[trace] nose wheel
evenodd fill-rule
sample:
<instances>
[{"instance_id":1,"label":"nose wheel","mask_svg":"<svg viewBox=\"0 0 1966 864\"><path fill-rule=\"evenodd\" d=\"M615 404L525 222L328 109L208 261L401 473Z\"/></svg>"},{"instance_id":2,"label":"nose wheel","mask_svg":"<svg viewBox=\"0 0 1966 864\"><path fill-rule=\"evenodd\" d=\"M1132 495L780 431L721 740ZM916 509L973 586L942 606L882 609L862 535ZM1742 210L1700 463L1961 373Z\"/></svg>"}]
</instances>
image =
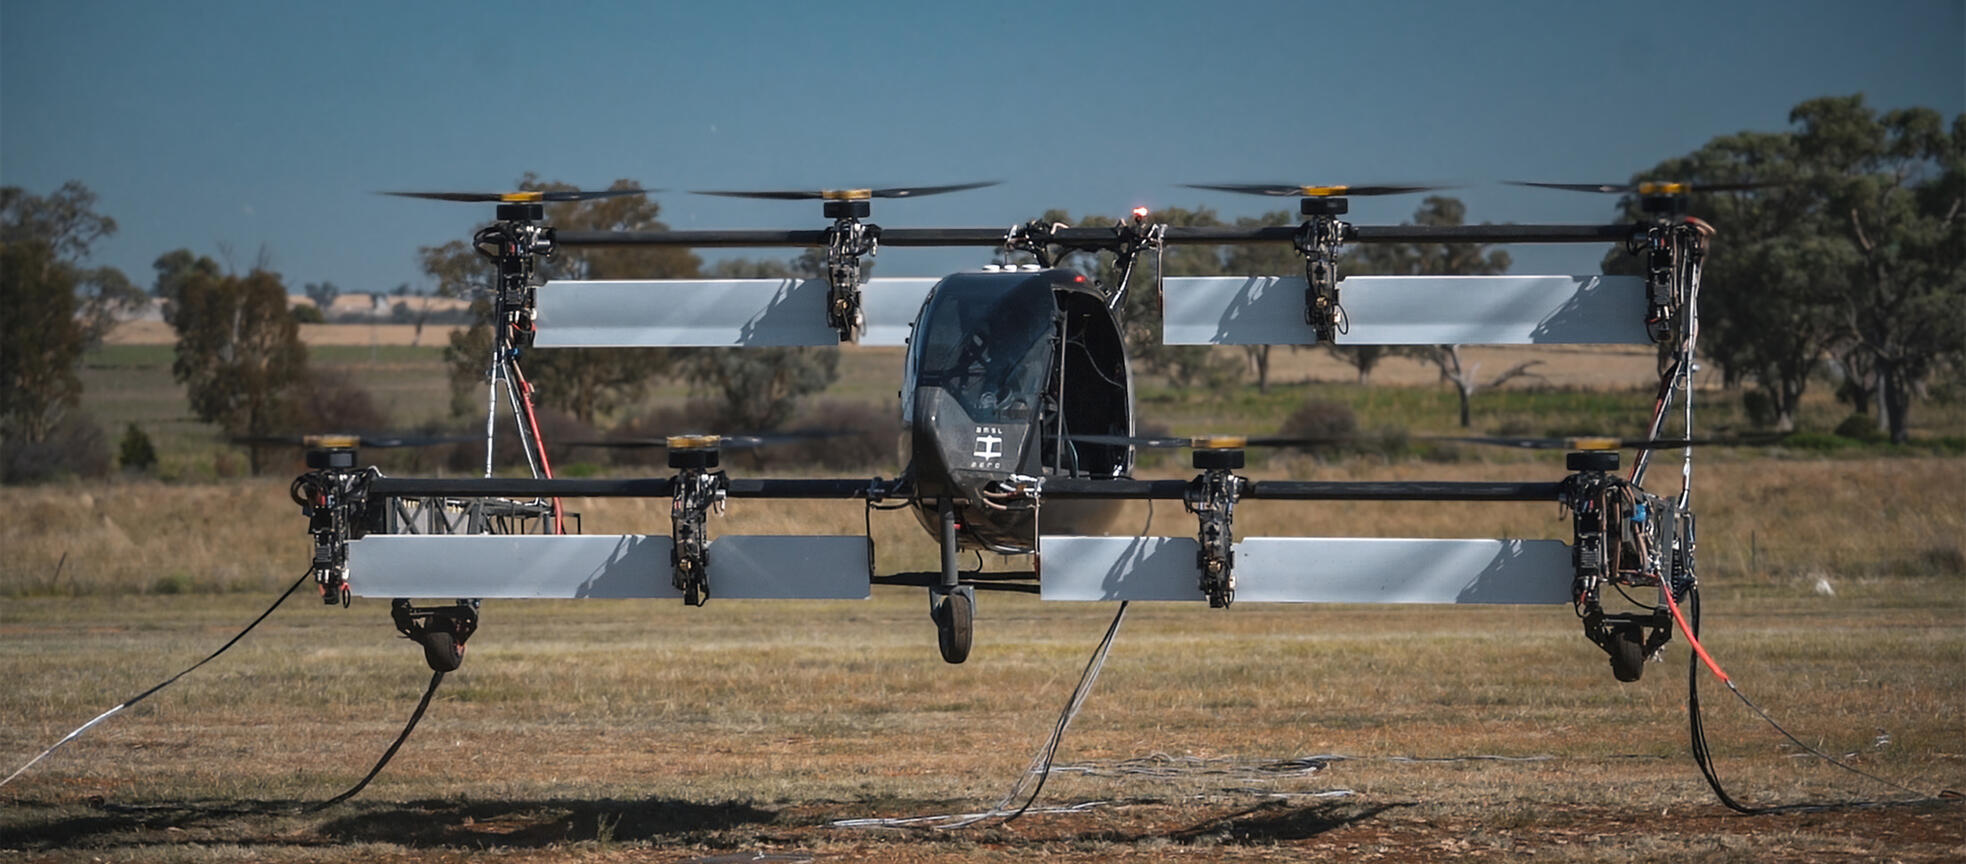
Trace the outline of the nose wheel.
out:
<instances>
[{"instance_id":1,"label":"nose wheel","mask_svg":"<svg viewBox=\"0 0 1966 864\"><path fill-rule=\"evenodd\" d=\"M931 616L937 625L938 645L942 658L949 664L959 664L965 662L971 650L973 639L974 591L973 586L960 586L945 592L937 588L931 596Z\"/></svg>"}]
</instances>

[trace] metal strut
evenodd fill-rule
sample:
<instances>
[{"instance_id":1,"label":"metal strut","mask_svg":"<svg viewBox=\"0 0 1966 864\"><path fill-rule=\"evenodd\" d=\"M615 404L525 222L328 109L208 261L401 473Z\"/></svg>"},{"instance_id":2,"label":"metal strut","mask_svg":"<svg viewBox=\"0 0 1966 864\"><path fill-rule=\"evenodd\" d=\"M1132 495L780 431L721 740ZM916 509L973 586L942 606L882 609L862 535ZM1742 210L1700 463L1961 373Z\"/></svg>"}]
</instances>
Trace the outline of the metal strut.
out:
<instances>
[{"instance_id":1,"label":"metal strut","mask_svg":"<svg viewBox=\"0 0 1966 864\"><path fill-rule=\"evenodd\" d=\"M1117 313L1123 309L1130 281L1130 275L1139 254L1149 249L1155 250L1157 263L1160 252L1164 249L1167 225L1158 223L1147 223L1145 210L1135 210L1133 219L1113 226L1119 242L1114 249L1114 265L1117 276L1117 282L1107 289L1107 310ZM1160 293L1159 281L1162 277L1162 269L1157 265L1155 270L1156 296Z\"/></svg>"},{"instance_id":2,"label":"metal strut","mask_svg":"<svg viewBox=\"0 0 1966 864\"><path fill-rule=\"evenodd\" d=\"M1148 221L1148 210L1142 208L1135 210L1130 219L1115 223L1110 229L1076 229L1063 223L1034 220L1011 228L1004 236L1002 244L1006 251L1031 253L1040 267L1053 267L1069 252L1113 252L1117 280L1113 285L1103 286L1108 309L1116 312L1122 308L1131 272L1141 252L1152 249L1157 252L1164 247L1168 226Z\"/></svg>"},{"instance_id":3,"label":"metal strut","mask_svg":"<svg viewBox=\"0 0 1966 864\"><path fill-rule=\"evenodd\" d=\"M1032 255L1040 267L1049 268L1055 265L1057 257L1052 249L1055 239L1056 232L1067 228L1066 224L1034 219L1021 225L1015 225L1005 234L1004 247L1006 251L1027 253Z\"/></svg>"}]
</instances>

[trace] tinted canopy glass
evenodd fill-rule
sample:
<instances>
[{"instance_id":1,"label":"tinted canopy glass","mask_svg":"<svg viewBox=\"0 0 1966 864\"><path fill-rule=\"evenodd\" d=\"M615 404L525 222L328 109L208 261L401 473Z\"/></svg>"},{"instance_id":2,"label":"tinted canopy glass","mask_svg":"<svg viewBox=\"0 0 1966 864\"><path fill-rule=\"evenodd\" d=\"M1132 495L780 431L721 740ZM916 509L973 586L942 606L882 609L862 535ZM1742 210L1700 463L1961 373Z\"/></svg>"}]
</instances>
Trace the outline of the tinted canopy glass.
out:
<instances>
[{"instance_id":1,"label":"tinted canopy glass","mask_svg":"<svg viewBox=\"0 0 1966 864\"><path fill-rule=\"evenodd\" d=\"M1050 351L1056 307L1048 279L1029 278L1013 282L1001 276L977 274L951 276L938 285L925 310L916 334L918 386L939 386L952 394L972 418L980 422L1023 421L1033 418L1050 368Z\"/></svg>"}]
</instances>

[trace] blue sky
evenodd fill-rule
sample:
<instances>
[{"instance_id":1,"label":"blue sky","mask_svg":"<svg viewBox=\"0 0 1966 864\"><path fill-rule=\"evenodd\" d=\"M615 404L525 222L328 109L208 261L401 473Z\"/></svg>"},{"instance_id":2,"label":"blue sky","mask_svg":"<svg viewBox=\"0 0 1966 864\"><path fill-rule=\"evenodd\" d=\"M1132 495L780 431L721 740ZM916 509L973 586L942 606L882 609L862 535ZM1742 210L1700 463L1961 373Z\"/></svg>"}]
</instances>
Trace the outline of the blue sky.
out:
<instances>
[{"instance_id":1,"label":"blue sky","mask_svg":"<svg viewBox=\"0 0 1966 864\"><path fill-rule=\"evenodd\" d=\"M1135 204L1214 207L1230 218L1290 204L1176 188L1177 182L1458 182L1475 221L1605 221L1612 198L1494 186L1494 179L1612 182L1731 131L1783 129L1792 105L1813 96L1865 92L1874 106L1966 109L1966 2L1292 3L503 3L44 2L0 0L0 182L45 194L71 178L86 182L122 228L95 255L147 286L155 256L180 246L211 255L227 244L246 268L263 246L292 286L329 279L348 292L427 284L415 265L416 248L462 238L485 212L472 206L379 198L376 189L506 189L524 172L594 187L624 176L666 190L1007 181L997 188L877 207L887 226L1012 225L1051 207L1117 215ZM675 191L657 197L672 228L819 227L816 205L707 199ZM884 275L932 275L982 262L977 251L889 250L878 261ZM1516 247L1517 272L1594 272L1601 248ZM1396 222L1413 212L1416 197L1353 202L1354 222Z\"/></svg>"}]
</instances>

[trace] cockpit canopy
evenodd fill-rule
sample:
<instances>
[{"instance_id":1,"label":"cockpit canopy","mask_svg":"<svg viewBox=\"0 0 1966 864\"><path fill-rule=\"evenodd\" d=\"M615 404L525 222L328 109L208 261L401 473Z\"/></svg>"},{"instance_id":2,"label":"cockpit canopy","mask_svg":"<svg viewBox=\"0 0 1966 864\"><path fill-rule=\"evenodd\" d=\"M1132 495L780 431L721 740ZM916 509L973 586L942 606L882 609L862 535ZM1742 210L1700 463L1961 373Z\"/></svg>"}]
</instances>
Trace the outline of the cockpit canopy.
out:
<instances>
[{"instance_id":1,"label":"cockpit canopy","mask_svg":"<svg viewBox=\"0 0 1966 864\"><path fill-rule=\"evenodd\" d=\"M911 342L908 369L913 378L902 387L904 420L912 422L914 390L920 386L939 387L952 395L972 420L980 423L1031 422L1040 410L1055 332L1057 308L1049 275L1032 274L1009 285L1003 274L953 274L937 284L923 309Z\"/></svg>"}]
</instances>

